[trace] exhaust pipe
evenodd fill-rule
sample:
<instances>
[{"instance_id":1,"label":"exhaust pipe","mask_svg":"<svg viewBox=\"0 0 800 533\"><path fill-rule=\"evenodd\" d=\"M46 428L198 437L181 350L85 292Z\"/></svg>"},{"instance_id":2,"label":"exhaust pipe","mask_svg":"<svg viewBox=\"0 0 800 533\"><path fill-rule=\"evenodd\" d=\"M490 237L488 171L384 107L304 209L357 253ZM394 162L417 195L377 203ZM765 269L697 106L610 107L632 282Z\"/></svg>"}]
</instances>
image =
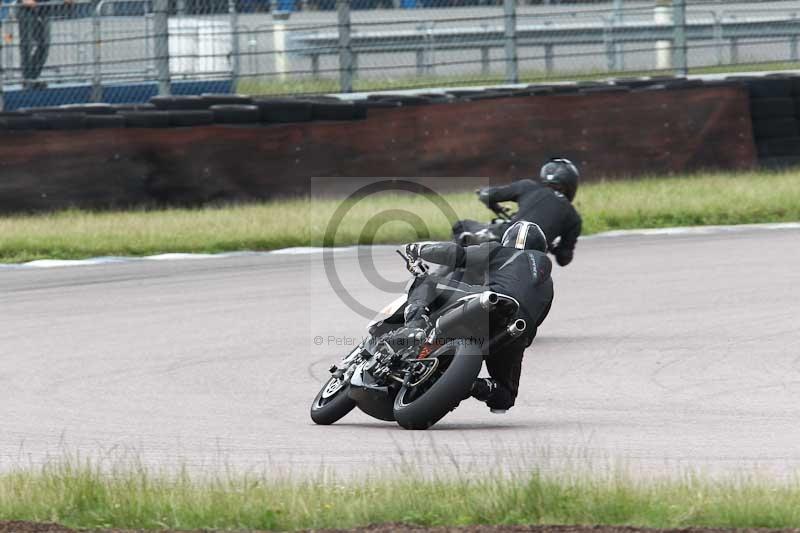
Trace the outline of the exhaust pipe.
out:
<instances>
[{"instance_id":1,"label":"exhaust pipe","mask_svg":"<svg viewBox=\"0 0 800 533\"><path fill-rule=\"evenodd\" d=\"M508 326L507 331L508 335L512 338L516 338L523 334L527 328L527 324L525 320L521 319L517 319L515 322Z\"/></svg>"},{"instance_id":2,"label":"exhaust pipe","mask_svg":"<svg viewBox=\"0 0 800 533\"><path fill-rule=\"evenodd\" d=\"M479 301L481 306L484 310L489 311L495 307L499 300L498 294L490 291L486 291L480 294Z\"/></svg>"},{"instance_id":3,"label":"exhaust pipe","mask_svg":"<svg viewBox=\"0 0 800 533\"><path fill-rule=\"evenodd\" d=\"M495 350L520 337L527 330L527 324L525 320L521 319L517 319L505 329L501 331L489 340L489 341L485 348L487 353L492 350Z\"/></svg>"},{"instance_id":4,"label":"exhaust pipe","mask_svg":"<svg viewBox=\"0 0 800 533\"><path fill-rule=\"evenodd\" d=\"M459 307L438 318L436 323L437 337L458 338L487 337L489 332L489 319L490 315L500 301L500 295L491 291L484 291L476 298L472 298Z\"/></svg>"}]
</instances>

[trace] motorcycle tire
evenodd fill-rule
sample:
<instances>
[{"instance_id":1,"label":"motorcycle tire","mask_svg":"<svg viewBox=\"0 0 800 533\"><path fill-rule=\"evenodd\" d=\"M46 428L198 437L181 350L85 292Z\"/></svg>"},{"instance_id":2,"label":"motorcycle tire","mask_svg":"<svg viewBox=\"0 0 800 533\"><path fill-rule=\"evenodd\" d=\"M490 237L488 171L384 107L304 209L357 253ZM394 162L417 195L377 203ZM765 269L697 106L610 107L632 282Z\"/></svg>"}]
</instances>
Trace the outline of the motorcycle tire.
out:
<instances>
[{"instance_id":1,"label":"motorcycle tire","mask_svg":"<svg viewBox=\"0 0 800 533\"><path fill-rule=\"evenodd\" d=\"M441 372L437 371L430 379L437 376L434 382L426 388L426 381L416 387L403 386L397 394L394 405L394 416L399 425L406 429L428 429L459 405L461 401L467 398L470 390L481 369L483 361L481 347L476 343L468 343L462 340L457 340L446 344L431 354L430 358L438 357L443 362L445 357L450 356L447 365Z\"/></svg>"},{"instance_id":2,"label":"motorcycle tire","mask_svg":"<svg viewBox=\"0 0 800 533\"><path fill-rule=\"evenodd\" d=\"M320 390L312 403L310 411L310 416L315 423L321 425L330 425L341 419L356 407L356 402L349 397L348 392L349 385L345 385L340 388L327 397L324 397L326 390L333 385L337 378L331 377Z\"/></svg>"}]
</instances>

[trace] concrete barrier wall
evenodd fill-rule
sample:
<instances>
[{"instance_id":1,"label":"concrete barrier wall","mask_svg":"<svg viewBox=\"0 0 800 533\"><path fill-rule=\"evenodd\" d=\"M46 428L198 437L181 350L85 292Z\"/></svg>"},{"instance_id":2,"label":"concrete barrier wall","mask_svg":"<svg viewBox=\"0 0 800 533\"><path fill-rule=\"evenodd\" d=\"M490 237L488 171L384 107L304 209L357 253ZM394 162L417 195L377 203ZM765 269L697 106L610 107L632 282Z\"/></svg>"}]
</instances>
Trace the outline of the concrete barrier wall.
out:
<instances>
[{"instance_id":1,"label":"concrete barrier wall","mask_svg":"<svg viewBox=\"0 0 800 533\"><path fill-rule=\"evenodd\" d=\"M367 119L239 126L212 125L180 128L129 128L58 131L2 131L0 142L0 213L62 209L68 207L95 208L170 205L202 205L214 202L261 200L283 195L309 194L309 177L425 177L440 189L440 178L479 176L505 182L534 174L543 160L554 155L568 156L580 164L586 180L696 171L702 169L747 169L757 164L747 94L742 85L691 88L535 96L515 96L393 108L370 108Z\"/></svg>"}]
</instances>

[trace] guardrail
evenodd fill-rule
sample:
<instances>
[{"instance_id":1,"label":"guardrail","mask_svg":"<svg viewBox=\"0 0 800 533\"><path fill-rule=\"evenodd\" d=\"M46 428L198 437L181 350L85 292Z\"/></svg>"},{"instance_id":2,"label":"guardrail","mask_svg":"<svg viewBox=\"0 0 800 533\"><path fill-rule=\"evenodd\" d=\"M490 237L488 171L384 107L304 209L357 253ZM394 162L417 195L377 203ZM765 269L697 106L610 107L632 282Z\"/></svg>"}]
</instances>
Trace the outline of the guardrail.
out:
<instances>
[{"instance_id":1,"label":"guardrail","mask_svg":"<svg viewBox=\"0 0 800 533\"><path fill-rule=\"evenodd\" d=\"M460 50L480 50L482 71L489 72L491 49L505 49L506 82L516 83L518 66L517 48L522 47L541 47L546 73L553 73L556 46L604 45L609 72L616 70L619 62L619 45L630 43L651 43L658 58L656 69L674 68L677 74L685 75L688 68L686 54L689 41L716 41L717 55L721 64L723 47L729 47L731 63L737 63L739 42L749 40L787 39L790 43L791 60L798 61L798 41L800 37L800 18L795 14L752 16L751 12L705 13L707 20L685 21L685 4L678 0L664 17L657 6L653 21L620 21L610 16L597 21L576 23L558 23L516 24L516 16L506 10L505 25L452 28L436 28L436 22L427 22L409 30L381 31L360 31L347 27L347 37L343 44L340 32L287 32L283 53L310 58L312 74L319 75L319 57L326 55L340 55L340 63L353 65L343 74L353 76L357 73L359 54L416 53L416 69L418 74L430 74L434 65L429 59L437 51ZM342 87L352 86L352 79L342 79Z\"/></svg>"},{"instance_id":2,"label":"guardrail","mask_svg":"<svg viewBox=\"0 0 800 533\"><path fill-rule=\"evenodd\" d=\"M49 55L34 76L22 61L23 29L16 15L20 6L5 8L5 19L0 13L0 108L4 94L32 93L45 87L50 91L91 90L86 98L96 102L108 98L103 93L120 85L157 86L159 94L169 94L179 82L227 80L230 86L246 92L352 92L355 75L364 75L364 86L385 89L430 84L518 82L523 68L527 80L556 72L565 76L607 72L618 75L673 69L685 73L690 52L693 67L800 59L800 8L795 3L785 9L751 11L711 6L693 7L686 21L686 0L659 0L656 7L639 3L628 8L585 10L549 10L529 5L517 8L517 0L502 0L475 9L423 10L356 12L351 22L352 0L336 0L337 12L239 14L238 9L252 0L41 0L38 5L73 6L50 14ZM120 16L135 10L140 16ZM781 53L770 47L782 45Z\"/></svg>"}]
</instances>

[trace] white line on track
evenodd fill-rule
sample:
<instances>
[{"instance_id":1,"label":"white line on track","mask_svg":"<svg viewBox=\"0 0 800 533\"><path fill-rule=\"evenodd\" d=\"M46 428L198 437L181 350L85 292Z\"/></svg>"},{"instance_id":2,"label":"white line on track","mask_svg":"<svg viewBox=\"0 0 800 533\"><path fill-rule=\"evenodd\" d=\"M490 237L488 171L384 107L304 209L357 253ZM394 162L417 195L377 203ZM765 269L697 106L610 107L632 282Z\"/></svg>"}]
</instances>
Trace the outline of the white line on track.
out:
<instances>
[{"instance_id":1,"label":"white line on track","mask_svg":"<svg viewBox=\"0 0 800 533\"><path fill-rule=\"evenodd\" d=\"M278 255L302 255L323 253L324 247L291 247L270 251L261 252L249 251L231 252L215 254L181 253L168 253L142 257L118 256L109 256L75 260L67 260L47 259L15 264L0 264L0 269L47 268L101 265L141 261L161 261L215 259L245 256ZM760 230L783 230L800 229L800 222L781 223L750 224L734 225L677 227L610 231L582 237L582 239L615 238L633 236L664 236L703 235ZM333 252L344 252L358 250L357 245L338 248L332 248Z\"/></svg>"}]
</instances>

